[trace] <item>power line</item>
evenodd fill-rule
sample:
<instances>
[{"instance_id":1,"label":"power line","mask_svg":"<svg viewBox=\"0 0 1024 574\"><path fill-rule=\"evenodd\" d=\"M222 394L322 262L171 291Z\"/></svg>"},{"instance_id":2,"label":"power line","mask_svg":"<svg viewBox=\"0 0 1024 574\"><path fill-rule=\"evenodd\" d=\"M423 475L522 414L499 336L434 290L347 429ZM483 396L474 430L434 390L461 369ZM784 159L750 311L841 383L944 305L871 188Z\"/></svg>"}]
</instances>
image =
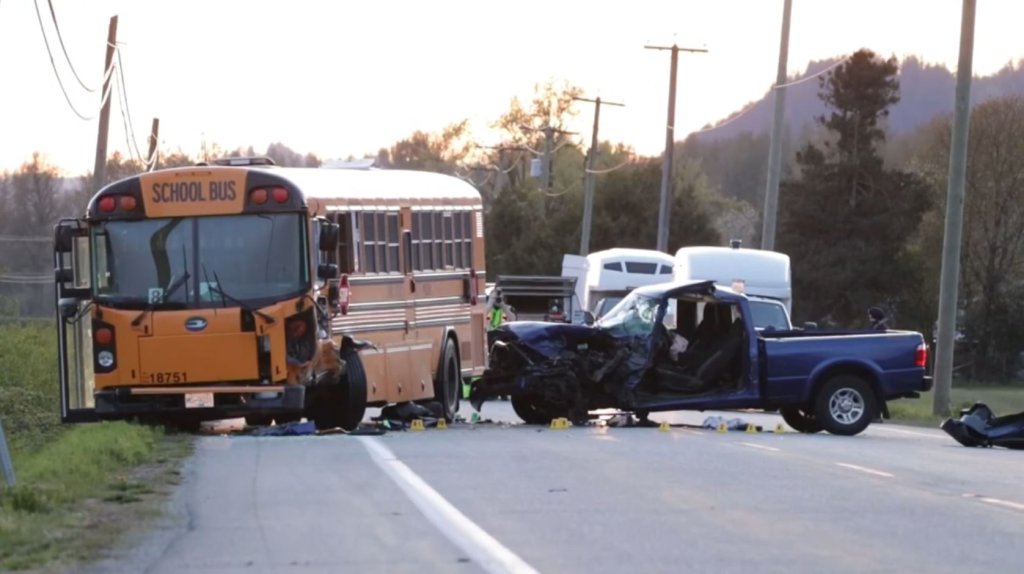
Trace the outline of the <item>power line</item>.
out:
<instances>
[{"instance_id":1,"label":"power line","mask_svg":"<svg viewBox=\"0 0 1024 574\"><path fill-rule=\"evenodd\" d=\"M34 3L37 15L37 18L52 68L61 90L67 103L74 113L81 119L85 121L91 121L96 116L87 117L78 110L72 102L59 73L57 69L53 55L45 29L37 0ZM101 104L101 108L106 104L110 94L110 86L104 92ZM107 77L112 70L113 64L107 70Z\"/></svg>"},{"instance_id":2,"label":"power line","mask_svg":"<svg viewBox=\"0 0 1024 574\"><path fill-rule=\"evenodd\" d=\"M131 137L129 144L134 148L136 156L138 157L140 162L144 162L145 167L148 168L153 158L143 159L143 155L138 146L131 114L123 71L123 63L119 46L115 46L117 61L117 67L119 78L119 94L122 94L124 99L122 114L126 116L127 127L126 134L130 131ZM128 153L131 154L131 149Z\"/></svg>"},{"instance_id":3,"label":"power line","mask_svg":"<svg viewBox=\"0 0 1024 574\"><path fill-rule=\"evenodd\" d=\"M70 58L61 34L53 5L51 0L47 0L53 24L56 31L60 46L71 71L82 88L91 93L96 91L96 89L86 86L77 72Z\"/></svg>"}]
</instances>

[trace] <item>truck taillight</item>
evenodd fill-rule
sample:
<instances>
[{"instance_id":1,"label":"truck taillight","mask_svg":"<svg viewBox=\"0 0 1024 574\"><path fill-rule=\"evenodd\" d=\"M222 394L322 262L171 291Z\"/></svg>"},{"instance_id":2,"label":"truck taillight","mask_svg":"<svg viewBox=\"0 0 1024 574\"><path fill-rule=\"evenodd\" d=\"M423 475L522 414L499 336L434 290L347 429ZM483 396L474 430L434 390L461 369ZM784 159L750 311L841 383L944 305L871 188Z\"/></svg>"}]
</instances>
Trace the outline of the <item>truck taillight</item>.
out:
<instances>
[{"instance_id":1,"label":"truck taillight","mask_svg":"<svg viewBox=\"0 0 1024 574\"><path fill-rule=\"evenodd\" d=\"M926 343L922 342L917 346L915 354L915 365L918 367L924 368L927 366L928 354L928 347Z\"/></svg>"}]
</instances>

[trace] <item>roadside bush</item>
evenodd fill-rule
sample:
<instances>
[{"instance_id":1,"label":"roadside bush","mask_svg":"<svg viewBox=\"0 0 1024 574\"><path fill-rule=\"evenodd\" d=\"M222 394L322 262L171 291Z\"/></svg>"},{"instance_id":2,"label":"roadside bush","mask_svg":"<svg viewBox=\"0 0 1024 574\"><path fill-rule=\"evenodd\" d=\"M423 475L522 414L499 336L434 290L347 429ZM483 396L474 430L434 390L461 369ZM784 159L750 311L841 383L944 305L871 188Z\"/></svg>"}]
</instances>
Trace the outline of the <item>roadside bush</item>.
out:
<instances>
[{"instance_id":1,"label":"roadside bush","mask_svg":"<svg viewBox=\"0 0 1024 574\"><path fill-rule=\"evenodd\" d=\"M56 432L59 426L59 403L57 347L55 327L49 322L27 322L22 324L16 323L0 324L0 418L13 448L35 448L45 442L46 438Z\"/></svg>"}]
</instances>

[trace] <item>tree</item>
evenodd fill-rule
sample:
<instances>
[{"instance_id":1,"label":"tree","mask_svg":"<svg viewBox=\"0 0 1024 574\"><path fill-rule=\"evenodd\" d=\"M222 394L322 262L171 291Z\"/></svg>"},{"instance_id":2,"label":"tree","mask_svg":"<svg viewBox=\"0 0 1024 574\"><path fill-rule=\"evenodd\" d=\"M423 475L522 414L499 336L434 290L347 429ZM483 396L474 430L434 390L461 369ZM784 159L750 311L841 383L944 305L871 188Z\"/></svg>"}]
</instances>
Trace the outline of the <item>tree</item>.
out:
<instances>
[{"instance_id":1,"label":"tree","mask_svg":"<svg viewBox=\"0 0 1024 574\"><path fill-rule=\"evenodd\" d=\"M783 181L780 193L780 224L779 249L792 257L794 296L797 318L864 327L867 307L882 304L892 315L916 301L918 285L913 278L921 276L915 259L909 256L907 246L928 207L931 196L927 182L914 173L885 169L878 147L886 140L882 125L890 106L899 100L896 58L882 59L864 48L820 80L819 96L830 111L816 120L829 134L823 146L808 142L795 156L800 176Z\"/></svg>"},{"instance_id":2,"label":"tree","mask_svg":"<svg viewBox=\"0 0 1024 574\"><path fill-rule=\"evenodd\" d=\"M977 106L972 113L969 135L962 243L960 288L958 305L964 314L958 326L971 346L971 378L1007 379L1014 374L1017 353L1024 345L1024 199L1024 169L1019 160L1024 154L1024 96L1011 96L988 101ZM930 278L939 277L941 239L944 218L952 119L947 116L924 129L928 144L919 157L920 170L935 184L935 206L923 244L930 245L929 260L936 262L930 269Z\"/></svg>"},{"instance_id":3,"label":"tree","mask_svg":"<svg viewBox=\"0 0 1024 574\"><path fill-rule=\"evenodd\" d=\"M411 136L398 142L388 149L382 149L378 154L377 162L379 166L454 174L465 161L470 151L468 119L447 125L439 135L416 130Z\"/></svg>"}]
</instances>

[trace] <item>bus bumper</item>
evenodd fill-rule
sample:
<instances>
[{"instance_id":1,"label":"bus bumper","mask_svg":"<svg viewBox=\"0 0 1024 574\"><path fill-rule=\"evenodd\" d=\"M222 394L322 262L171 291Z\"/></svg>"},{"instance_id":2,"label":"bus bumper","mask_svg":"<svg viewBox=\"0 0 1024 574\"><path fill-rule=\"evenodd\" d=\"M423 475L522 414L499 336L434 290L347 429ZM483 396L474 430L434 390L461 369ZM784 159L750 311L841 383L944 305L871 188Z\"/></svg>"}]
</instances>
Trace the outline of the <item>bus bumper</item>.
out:
<instances>
[{"instance_id":1,"label":"bus bumper","mask_svg":"<svg viewBox=\"0 0 1024 574\"><path fill-rule=\"evenodd\" d=\"M199 420L213 420L239 417L256 414L278 414L286 412L301 412L304 408L306 387L299 385L233 385L221 386L211 385L192 387L134 387L100 390L94 393L96 414L103 419L120 419L143 415L182 415Z\"/></svg>"}]
</instances>

